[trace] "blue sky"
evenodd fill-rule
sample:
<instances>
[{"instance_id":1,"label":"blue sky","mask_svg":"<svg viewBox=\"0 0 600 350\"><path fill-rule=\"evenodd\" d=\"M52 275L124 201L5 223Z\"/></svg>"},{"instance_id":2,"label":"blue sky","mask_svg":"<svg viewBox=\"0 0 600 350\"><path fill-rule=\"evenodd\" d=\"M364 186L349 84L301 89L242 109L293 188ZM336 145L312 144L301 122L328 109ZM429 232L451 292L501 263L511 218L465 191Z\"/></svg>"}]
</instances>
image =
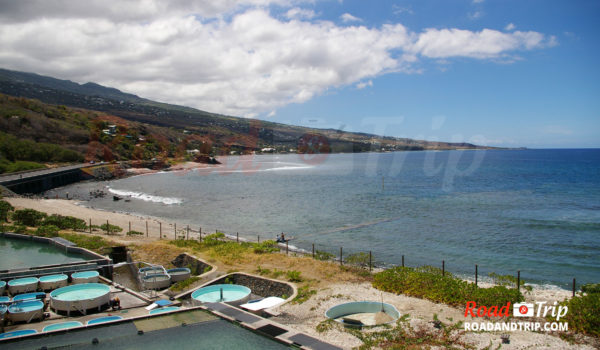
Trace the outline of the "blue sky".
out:
<instances>
[{"instance_id":1,"label":"blue sky","mask_svg":"<svg viewBox=\"0 0 600 350\"><path fill-rule=\"evenodd\" d=\"M457 141L497 146L543 148L600 147L600 81L598 45L600 1L425 0L405 1L268 0L188 1L125 0L109 4L102 0L34 0L20 1L0 0L0 67L39 73L83 83L92 81L155 100L185 105L213 112L305 126L332 128L430 140Z\"/></svg>"}]
</instances>

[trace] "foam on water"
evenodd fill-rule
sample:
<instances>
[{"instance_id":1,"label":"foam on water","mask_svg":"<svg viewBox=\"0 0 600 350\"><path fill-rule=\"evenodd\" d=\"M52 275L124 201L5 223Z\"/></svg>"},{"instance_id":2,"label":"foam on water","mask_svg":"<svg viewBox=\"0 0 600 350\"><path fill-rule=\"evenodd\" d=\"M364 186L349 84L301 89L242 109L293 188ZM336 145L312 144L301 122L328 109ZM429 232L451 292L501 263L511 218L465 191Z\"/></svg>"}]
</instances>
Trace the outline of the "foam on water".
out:
<instances>
[{"instance_id":1,"label":"foam on water","mask_svg":"<svg viewBox=\"0 0 600 350\"><path fill-rule=\"evenodd\" d=\"M144 201L158 203L162 203L167 205L180 204L184 201L178 198L157 196L145 193L132 191L123 190L119 190L108 187L108 191L116 195L125 197L129 197L137 199Z\"/></svg>"}]
</instances>

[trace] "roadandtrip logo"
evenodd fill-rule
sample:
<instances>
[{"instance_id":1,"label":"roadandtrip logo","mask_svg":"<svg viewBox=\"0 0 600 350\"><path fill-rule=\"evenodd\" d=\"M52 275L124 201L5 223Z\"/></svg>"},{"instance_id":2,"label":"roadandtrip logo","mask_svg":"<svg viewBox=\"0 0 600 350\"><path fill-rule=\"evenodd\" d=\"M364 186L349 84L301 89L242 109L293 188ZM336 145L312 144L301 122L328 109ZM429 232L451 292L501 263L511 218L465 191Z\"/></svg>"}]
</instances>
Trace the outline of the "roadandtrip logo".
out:
<instances>
[{"instance_id":1,"label":"roadandtrip logo","mask_svg":"<svg viewBox=\"0 0 600 350\"><path fill-rule=\"evenodd\" d=\"M464 316L474 318L487 318L489 319L507 317L524 317L531 318L554 319L555 321L544 322L532 321L516 321L496 322L492 321L480 322L475 321L471 322L464 322L464 331L515 331L519 330L532 331L568 331L568 323L559 321L568 314L568 306L559 305L556 301L551 305L545 301L530 303L516 303L513 305L509 302L505 305L499 306L495 305L491 306L478 305L473 301L467 301Z\"/></svg>"}]
</instances>

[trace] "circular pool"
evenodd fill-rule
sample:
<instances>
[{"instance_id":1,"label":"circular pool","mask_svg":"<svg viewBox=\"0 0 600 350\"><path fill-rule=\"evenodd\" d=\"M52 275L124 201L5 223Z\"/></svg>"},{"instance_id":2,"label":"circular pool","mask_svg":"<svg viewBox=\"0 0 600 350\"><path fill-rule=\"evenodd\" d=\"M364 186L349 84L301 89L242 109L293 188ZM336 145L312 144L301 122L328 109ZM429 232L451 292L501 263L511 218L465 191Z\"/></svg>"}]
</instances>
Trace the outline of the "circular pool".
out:
<instances>
[{"instance_id":1,"label":"circular pool","mask_svg":"<svg viewBox=\"0 0 600 350\"><path fill-rule=\"evenodd\" d=\"M166 274L149 274L142 278L143 283L146 289L158 290L168 288L171 283L171 277Z\"/></svg>"},{"instance_id":2,"label":"circular pool","mask_svg":"<svg viewBox=\"0 0 600 350\"><path fill-rule=\"evenodd\" d=\"M355 326L359 327L364 326L373 326L394 323L400 316L399 312L393 305L381 302L365 301L360 302L350 302L337 305L327 310L325 316L336 321L349 326Z\"/></svg>"},{"instance_id":3,"label":"circular pool","mask_svg":"<svg viewBox=\"0 0 600 350\"><path fill-rule=\"evenodd\" d=\"M0 295L2 295L4 293L6 285L6 282L4 281L0 281Z\"/></svg>"},{"instance_id":4,"label":"circular pool","mask_svg":"<svg viewBox=\"0 0 600 350\"><path fill-rule=\"evenodd\" d=\"M54 275L43 276L39 278L39 286L41 290L51 290L62 287L66 286L68 283L68 276L64 274L56 274Z\"/></svg>"},{"instance_id":5,"label":"circular pool","mask_svg":"<svg viewBox=\"0 0 600 350\"><path fill-rule=\"evenodd\" d=\"M27 277L25 278L14 279L8 282L8 286L9 292L13 295L23 293L36 291L38 286L38 277Z\"/></svg>"},{"instance_id":6,"label":"circular pool","mask_svg":"<svg viewBox=\"0 0 600 350\"><path fill-rule=\"evenodd\" d=\"M0 305L0 319L2 319L2 318L6 312L8 308L8 306L4 305Z\"/></svg>"},{"instance_id":7,"label":"circular pool","mask_svg":"<svg viewBox=\"0 0 600 350\"><path fill-rule=\"evenodd\" d=\"M0 304L9 304L11 300L11 298L7 296L0 296Z\"/></svg>"},{"instance_id":8,"label":"circular pool","mask_svg":"<svg viewBox=\"0 0 600 350\"><path fill-rule=\"evenodd\" d=\"M82 271L84 272L79 272L71 274L71 276L73 284L90 283L97 283L99 279L99 273L96 271Z\"/></svg>"},{"instance_id":9,"label":"circular pool","mask_svg":"<svg viewBox=\"0 0 600 350\"><path fill-rule=\"evenodd\" d=\"M235 305L239 305L247 302L250 297L251 290L247 287L233 284L218 284L201 288L193 292L191 296L193 300L199 303L216 302L224 302Z\"/></svg>"},{"instance_id":10,"label":"circular pool","mask_svg":"<svg viewBox=\"0 0 600 350\"><path fill-rule=\"evenodd\" d=\"M14 303L8 307L8 313L9 317L12 322L26 322L28 323L35 319L43 319L43 314L44 302L36 300L31 301L26 301Z\"/></svg>"},{"instance_id":11,"label":"circular pool","mask_svg":"<svg viewBox=\"0 0 600 350\"><path fill-rule=\"evenodd\" d=\"M174 268L172 269L167 270L167 273L171 276L171 280L173 283L184 280L191 277L191 270L188 268Z\"/></svg>"},{"instance_id":12,"label":"circular pool","mask_svg":"<svg viewBox=\"0 0 600 350\"><path fill-rule=\"evenodd\" d=\"M68 286L57 289L50 293L50 305L54 310L67 312L68 315L71 311L78 311L84 314L86 314L88 310L96 308L100 311L101 307L109 303L111 298L110 287L106 285L98 283L87 283Z\"/></svg>"}]
</instances>

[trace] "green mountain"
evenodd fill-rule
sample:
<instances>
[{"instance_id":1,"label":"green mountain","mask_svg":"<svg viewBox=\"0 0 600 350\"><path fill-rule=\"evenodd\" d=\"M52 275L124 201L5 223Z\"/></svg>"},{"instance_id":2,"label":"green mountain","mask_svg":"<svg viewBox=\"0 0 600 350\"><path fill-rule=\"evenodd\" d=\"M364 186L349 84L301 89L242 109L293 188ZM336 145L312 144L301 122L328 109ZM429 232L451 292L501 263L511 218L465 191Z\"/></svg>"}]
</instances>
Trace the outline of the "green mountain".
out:
<instances>
[{"instance_id":1,"label":"green mountain","mask_svg":"<svg viewBox=\"0 0 600 350\"><path fill-rule=\"evenodd\" d=\"M466 149L487 148L465 143L430 142L404 138L384 137L363 133L352 133L339 130L306 128L259 120L235 117L212 113L188 107L156 102L91 82L82 84L36 74L0 69L0 93L21 98L17 100L4 95L0 100L0 130L19 139L57 144L78 152L87 159L100 159L104 156L119 160L155 158L158 154L165 157L177 156L187 149L199 149L203 152L215 154L246 153L268 148L281 152L317 153L441 149ZM120 129L107 134L105 129L113 123ZM89 152L89 145L97 143L100 151ZM148 139L160 146L147 147ZM139 140L143 140L143 150L139 150Z\"/></svg>"}]
</instances>

